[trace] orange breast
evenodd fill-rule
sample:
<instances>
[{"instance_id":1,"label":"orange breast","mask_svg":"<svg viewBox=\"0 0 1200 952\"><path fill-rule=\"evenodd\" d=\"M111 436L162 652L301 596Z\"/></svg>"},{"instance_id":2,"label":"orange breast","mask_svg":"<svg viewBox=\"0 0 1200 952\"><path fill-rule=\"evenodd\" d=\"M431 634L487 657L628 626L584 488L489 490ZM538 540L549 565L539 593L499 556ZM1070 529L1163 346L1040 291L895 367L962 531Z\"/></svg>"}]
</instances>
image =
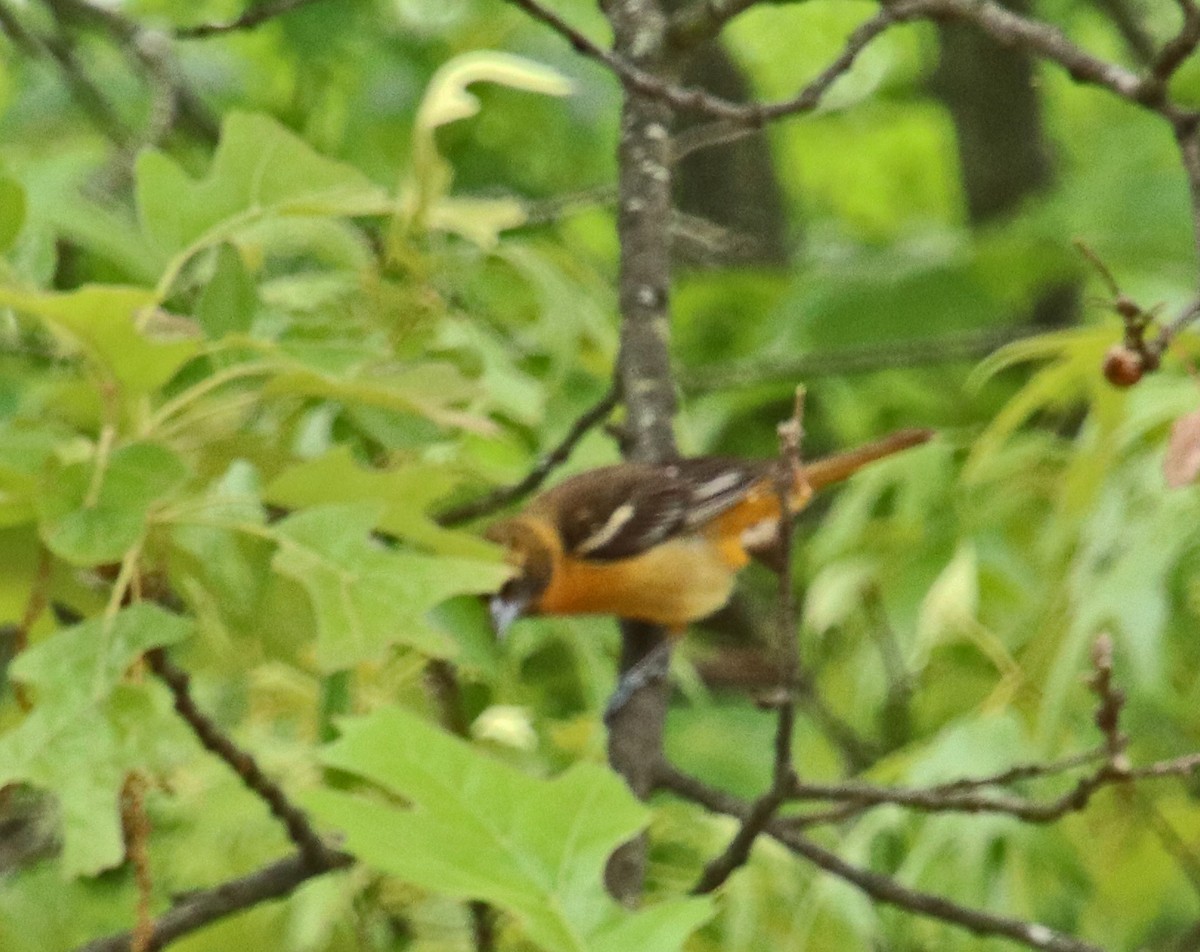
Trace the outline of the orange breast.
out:
<instances>
[{"instance_id":1,"label":"orange breast","mask_svg":"<svg viewBox=\"0 0 1200 952\"><path fill-rule=\"evenodd\" d=\"M745 564L744 552L740 561L731 562L724 547L701 535L690 535L669 541L633 558L606 563L589 562L568 557L562 560L537 605L539 611L550 614L606 614L658 624L680 631L693 621L711 614L725 604L731 595L737 571Z\"/></svg>"}]
</instances>

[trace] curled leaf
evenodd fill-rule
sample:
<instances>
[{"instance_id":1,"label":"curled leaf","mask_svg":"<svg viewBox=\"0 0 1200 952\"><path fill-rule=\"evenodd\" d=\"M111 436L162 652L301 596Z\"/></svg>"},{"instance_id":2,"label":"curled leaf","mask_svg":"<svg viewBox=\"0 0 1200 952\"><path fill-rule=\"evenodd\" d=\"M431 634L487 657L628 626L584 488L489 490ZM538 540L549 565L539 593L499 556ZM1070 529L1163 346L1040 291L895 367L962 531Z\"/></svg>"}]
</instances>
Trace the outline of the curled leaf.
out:
<instances>
[{"instance_id":1,"label":"curled leaf","mask_svg":"<svg viewBox=\"0 0 1200 952\"><path fill-rule=\"evenodd\" d=\"M479 51L456 57L441 67L433 77L419 108L416 121L418 132L425 136L437 127L476 114L480 107L478 99L466 90L471 84L483 81L497 83L516 89L556 96L565 96L571 92L571 84L562 74L542 64L518 56L492 51Z\"/></svg>"}]
</instances>

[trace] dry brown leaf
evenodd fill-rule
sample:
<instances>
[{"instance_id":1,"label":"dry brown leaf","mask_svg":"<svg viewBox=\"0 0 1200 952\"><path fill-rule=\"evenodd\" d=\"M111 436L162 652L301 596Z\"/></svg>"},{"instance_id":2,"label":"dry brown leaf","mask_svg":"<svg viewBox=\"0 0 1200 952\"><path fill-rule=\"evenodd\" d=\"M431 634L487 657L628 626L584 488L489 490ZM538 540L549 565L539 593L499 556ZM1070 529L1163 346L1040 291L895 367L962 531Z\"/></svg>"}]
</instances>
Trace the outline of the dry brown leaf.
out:
<instances>
[{"instance_id":1,"label":"dry brown leaf","mask_svg":"<svg viewBox=\"0 0 1200 952\"><path fill-rule=\"evenodd\" d=\"M1195 482L1200 471L1200 409L1178 418L1172 426L1163 466L1166 483L1171 488L1179 488Z\"/></svg>"}]
</instances>

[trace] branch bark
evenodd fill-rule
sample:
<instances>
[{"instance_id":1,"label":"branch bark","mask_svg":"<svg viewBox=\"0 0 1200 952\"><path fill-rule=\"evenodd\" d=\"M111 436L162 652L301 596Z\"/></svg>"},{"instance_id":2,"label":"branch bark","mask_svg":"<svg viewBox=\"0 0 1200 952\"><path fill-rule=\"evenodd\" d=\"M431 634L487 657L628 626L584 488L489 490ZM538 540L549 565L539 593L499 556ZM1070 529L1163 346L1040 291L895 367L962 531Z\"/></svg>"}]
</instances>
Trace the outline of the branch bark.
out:
<instances>
[{"instance_id":1,"label":"branch bark","mask_svg":"<svg viewBox=\"0 0 1200 952\"><path fill-rule=\"evenodd\" d=\"M299 853L276 862L245 876L229 880L209 889L191 893L164 914L154 921L147 948L152 951L161 949L170 942L216 921L269 900L286 897L305 881L314 877L352 864L354 858L344 853L330 852L321 862L314 863L311 859ZM133 936L129 931L95 940L79 947L75 952L130 952Z\"/></svg>"},{"instance_id":2,"label":"branch bark","mask_svg":"<svg viewBox=\"0 0 1200 952\"><path fill-rule=\"evenodd\" d=\"M785 821L776 819L766 823L765 831L788 849L811 862L819 868L855 886L876 901L958 926L980 936L1004 936L1041 952L1103 952L1102 948L1042 925L965 906L941 896L909 887L888 876L855 866L789 827ZM752 815L754 805L715 789L664 764L660 767L659 786L717 813L724 814L746 822Z\"/></svg>"},{"instance_id":3,"label":"branch bark","mask_svg":"<svg viewBox=\"0 0 1200 952\"><path fill-rule=\"evenodd\" d=\"M615 375L627 413L622 447L627 456L638 461L659 461L677 456L672 426L676 403L668 346L669 334L672 109L665 100L628 87L622 111L618 149L618 203L617 226L620 248L618 297L621 315L621 340ZM665 679L649 679L609 719L608 759L638 797L646 798L653 788L655 765L660 761L669 690ZM665 40L669 20L658 0L611 0L604 10L612 26L616 56L656 75L667 68ZM645 840L640 838L622 846L612 855L606 871L606 885L611 893L625 904L635 904L641 895L645 872ZM666 633L653 626L623 620L620 668L623 674L661 645Z\"/></svg>"},{"instance_id":4,"label":"branch bark","mask_svg":"<svg viewBox=\"0 0 1200 952\"><path fill-rule=\"evenodd\" d=\"M562 440L553 448L541 457L525 477L513 484L500 487L475 500L448 509L438 515L437 520L441 525L451 527L461 525L474 519L491 514L537 490L553 471L567 461L574 449L587 433L607 419L619 401L618 389L614 384L605 395L576 419Z\"/></svg>"},{"instance_id":5,"label":"branch bark","mask_svg":"<svg viewBox=\"0 0 1200 952\"><path fill-rule=\"evenodd\" d=\"M190 693L190 679L187 673L169 660L160 647L145 654L148 665L165 683L173 695L175 710L191 728L203 746L228 764L249 788L267 804L271 812L285 828L289 837L312 867L332 868L334 853L322 840L305 812L291 802L281 787L266 775L253 757L241 749L203 712L196 705Z\"/></svg>"}]
</instances>

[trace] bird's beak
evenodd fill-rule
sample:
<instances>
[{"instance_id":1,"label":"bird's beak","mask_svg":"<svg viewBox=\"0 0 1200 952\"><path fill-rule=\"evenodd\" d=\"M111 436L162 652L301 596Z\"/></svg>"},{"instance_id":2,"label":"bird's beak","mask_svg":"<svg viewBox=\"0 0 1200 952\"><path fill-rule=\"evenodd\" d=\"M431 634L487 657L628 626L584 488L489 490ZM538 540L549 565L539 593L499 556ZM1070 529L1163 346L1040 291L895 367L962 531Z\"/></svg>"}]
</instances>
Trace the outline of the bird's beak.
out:
<instances>
[{"instance_id":1,"label":"bird's beak","mask_svg":"<svg viewBox=\"0 0 1200 952\"><path fill-rule=\"evenodd\" d=\"M527 605L526 600L511 597L507 598L498 594L492 596L489 600L489 611L494 631L498 639L503 640L509 628L526 611Z\"/></svg>"}]
</instances>

